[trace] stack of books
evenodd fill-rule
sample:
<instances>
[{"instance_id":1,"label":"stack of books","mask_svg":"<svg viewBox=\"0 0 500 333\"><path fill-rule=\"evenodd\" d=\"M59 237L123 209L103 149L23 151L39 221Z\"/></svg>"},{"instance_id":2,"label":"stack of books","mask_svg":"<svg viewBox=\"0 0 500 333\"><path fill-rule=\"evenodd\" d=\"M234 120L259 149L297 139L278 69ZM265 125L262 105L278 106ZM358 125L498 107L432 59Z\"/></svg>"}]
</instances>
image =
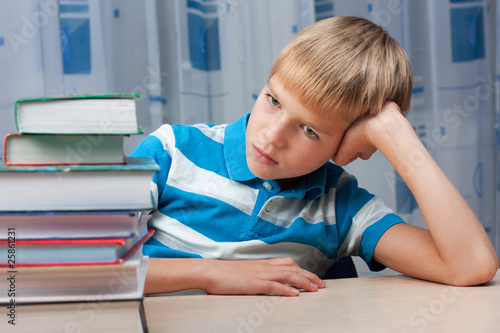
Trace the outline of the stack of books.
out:
<instances>
[{"instance_id":1,"label":"stack of books","mask_svg":"<svg viewBox=\"0 0 500 333\"><path fill-rule=\"evenodd\" d=\"M0 247L3 258L0 263L6 276L0 279L0 302L7 305L7 318L2 325L30 328L37 327L39 318L52 317L50 331L65 331L67 322L75 323L79 331L94 331L110 325L117 331L145 330L145 321L141 314L147 258L142 256L141 246L153 233L147 229L148 213L154 206L150 186L153 173L160 168L151 158L126 158L123 148L124 136L142 133L136 121L136 95L126 94L97 95L78 95L36 99L24 99L16 101L15 116L17 132L6 134L4 142L4 157L0 165Z\"/></svg>"}]
</instances>

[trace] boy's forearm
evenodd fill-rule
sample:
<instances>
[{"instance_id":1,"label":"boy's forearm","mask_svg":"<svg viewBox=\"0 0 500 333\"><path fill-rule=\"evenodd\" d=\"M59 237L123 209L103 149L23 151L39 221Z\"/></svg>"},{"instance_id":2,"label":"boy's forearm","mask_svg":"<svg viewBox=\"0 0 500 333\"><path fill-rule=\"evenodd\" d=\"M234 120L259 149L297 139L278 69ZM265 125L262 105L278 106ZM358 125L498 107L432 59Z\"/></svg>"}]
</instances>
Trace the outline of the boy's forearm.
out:
<instances>
[{"instance_id":1,"label":"boy's forearm","mask_svg":"<svg viewBox=\"0 0 500 333\"><path fill-rule=\"evenodd\" d=\"M460 194L439 167L425 148L409 123L402 115L394 113L394 117L386 118L384 123L380 124L373 138L375 145L391 163L410 189L418 203L444 267L456 269L460 267L470 271L470 264L478 264L470 261L484 260L486 265L495 265L498 269L498 259L494 249L483 227ZM462 274L468 272L459 272L458 276L467 276Z\"/></svg>"},{"instance_id":2,"label":"boy's forearm","mask_svg":"<svg viewBox=\"0 0 500 333\"><path fill-rule=\"evenodd\" d=\"M201 267L199 259L167 259L149 258L145 286L145 294L150 294L171 292L192 289L203 289L202 278L203 269Z\"/></svg>"}]
</instances>

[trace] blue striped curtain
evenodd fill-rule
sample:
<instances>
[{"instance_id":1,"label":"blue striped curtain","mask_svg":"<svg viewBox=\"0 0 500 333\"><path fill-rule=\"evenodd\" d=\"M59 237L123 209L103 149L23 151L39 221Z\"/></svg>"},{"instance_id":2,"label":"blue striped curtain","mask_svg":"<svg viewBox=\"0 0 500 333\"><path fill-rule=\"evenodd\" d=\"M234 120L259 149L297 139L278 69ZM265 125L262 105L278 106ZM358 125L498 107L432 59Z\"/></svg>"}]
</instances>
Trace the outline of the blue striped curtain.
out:
<instances>
[{"instance_id":1,"label":"blue striped curtain","mask_svg":"<svg viewBox=\"0 0 500 333\"><path fill-rule=\"evenodd\" d=\"M499 252L500 244L500 128L500 87L499 5L492 0L160 0L25 0L0 2L0 12L5 13L0 21L0 129L3 135L14 130L13 107L16 98L75 93L129 92L141 94L138 118L147 134L162 123L231 122L250 110L265 82L273 61L283 46L301 29L317 20L337 15L354 15L367 18L381 25L404 46L409 56L415 76L410 120L417 134L478 216ZM415 200L389 163L378 153L367 162L357 161L347 168L358 177L361 185L382 197L386 203L411 223L425 226ZM128 140L126 149L130 151L143 137L135 136Z\"/></svg>"}]
</instances>

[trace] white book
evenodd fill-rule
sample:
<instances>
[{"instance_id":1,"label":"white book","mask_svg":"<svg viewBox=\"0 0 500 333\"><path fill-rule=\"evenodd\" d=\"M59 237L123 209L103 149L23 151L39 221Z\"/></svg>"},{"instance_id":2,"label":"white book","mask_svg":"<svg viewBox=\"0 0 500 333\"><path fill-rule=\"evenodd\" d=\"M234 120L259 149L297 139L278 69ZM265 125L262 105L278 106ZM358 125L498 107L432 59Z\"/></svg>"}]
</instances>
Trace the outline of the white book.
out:
<instances>
[{"instance_id":1,"label":"white book","mask_svg":"<svg viewBox=\"0 0 500 333\"><path fill-rule=\"evenodd\" d=\"M0 189L0 211L56 211L97 210L139 210L152 209L154 204L150 188L153 173L159 170L159 166L151 158L143 157L129 157L126 164L92 165L64 165L42 166L6 166L0 159Z\"/></svg>"}]
</instances>

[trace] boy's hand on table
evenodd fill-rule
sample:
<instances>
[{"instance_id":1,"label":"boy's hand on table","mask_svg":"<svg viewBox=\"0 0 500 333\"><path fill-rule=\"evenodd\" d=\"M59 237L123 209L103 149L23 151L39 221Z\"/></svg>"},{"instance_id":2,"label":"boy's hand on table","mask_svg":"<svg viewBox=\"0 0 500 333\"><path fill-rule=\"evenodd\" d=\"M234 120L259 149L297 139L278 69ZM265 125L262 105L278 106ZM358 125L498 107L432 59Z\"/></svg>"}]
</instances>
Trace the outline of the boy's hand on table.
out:
<instances>
[{"instance_id":1,"label":"boy's hand on table","mask_svg":"<svg viewBox=\"0 0 500 333\"><path fill-rule=\"evenodd\" d=\"M202 260L206 267L204 275L206 283L203 289L210 294L271 294L287 296L297 296L300 288L306 291L316 291L320 288L325 288L325 283L316 275L299 267L292 258L278 258L274 259L232 261L226 260Z\"/></svg>"},{"instance_id":2,"label":"boy's hand on table","mask_svg":"<svg viewBox=\"0 0 500 333\"><path fill-rule=\"evenodd\" d=\"M344 166L352 162L358 158L365 160L369 159L377 150L376 141L379 131L385 131L390 124L394 123L395 119L404 117L396 103L392 102L386 102L383 106L380 112L373 116L366 117L358 120L351 125L346 131L337 152L332 159L337 165Z\"/></svg>"}]
</instances>

